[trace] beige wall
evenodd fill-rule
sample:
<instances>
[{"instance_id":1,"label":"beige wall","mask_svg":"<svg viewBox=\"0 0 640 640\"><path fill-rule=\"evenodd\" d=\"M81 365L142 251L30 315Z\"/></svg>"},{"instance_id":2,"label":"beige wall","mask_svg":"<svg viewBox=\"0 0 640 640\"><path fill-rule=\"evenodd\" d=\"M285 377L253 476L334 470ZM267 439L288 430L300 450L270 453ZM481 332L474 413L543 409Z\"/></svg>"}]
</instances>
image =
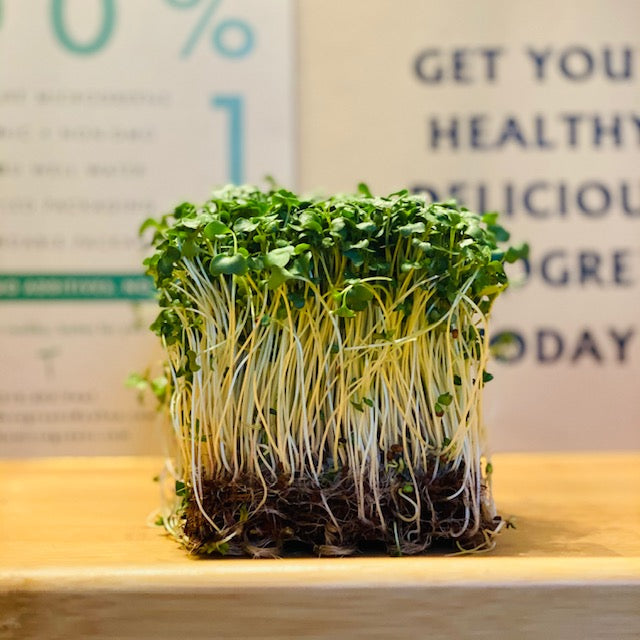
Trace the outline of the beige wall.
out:
<instances>
[{"instance_id":1,"label":"beige wall","mask_svg":"<svg viewBox=\"0 0 640 640\"><path fill-rule=\"evenodd\" d=\"M378 193L423 184L445 199L452 190L471 207L501 209L515 240L532 243L532 278L501 299L494 316L494 332L513 329L523 342L520 357L510 364L494 362L485 411L494 449L640 448L640 291L640 153L640 4L635 0L560 2L369 0L228 0L210 17L204 3L190 8L156 0L64 3L66 28L78 44L95 39L95 52L73 52L55 33L50 3L26 0L3 4L0 58L21 63L0 65L0 273L63 272L136 272L146 249L136 241L137 226L147 215L169 210L177 201L202 199L212 186L240 174L243 181L260 182L266 173L303 190L348 191L364 180ZM146 452L154 441L150 407L141 409L121 383L128 373L157 360L155 340L146 330L148 310L119 302L2 302L0 320L0 456ZM38 94L104 93L160 94L163 106L41 104ZM228 21L240 20L255 36L251 53L228 57L211 38ZM233 114L241 118L243 154L239 172L231 170ZM444 137L436 147L430 136L432 126L444 128L454 119L460 130L457 150ZM628 54L629 78L613 79L606 75L606 55L617 71ZM550 52L539 81L528 48ZM109 138L114 128L144 133L136 143ZM87 170L95 164L125 169L120 176L92 175ZM242 112L214 103L224 96L241 99ZM106 40L100 45L96 26L108 23ZM114 21L103 13L106 5L117 7ZM237 31L225 46L237 48ZM192 51L181 53L193 37Z\"/></svg>"},{"instance_id":2,"label":"beige wall","mask_svg":"<svg viewBox=\"0 0 640 640\"><path fill-rule=\"evenodd\" d=\"M299 183L303 189L352 190L361 179L380 192L426 183L447 198L450 183L463 183L457 194L471 209L481 206L477 192L485 188L488 209L507 209L506 187L514 190L514 211L503 219L517 241L528 240L532 247L532 276L529 282L506 296L495 309L494 330L515 329L526 347L517 362L492 366L497 379L488 387L487 418L495 449L639 448L640 444L640 290L640 184L638 180L640 129L640 49L637 36L640 7L634 0L569 3L546 0L534 2L467 1L437 2L374 0L304 0L299 3ZM453 116L459 120L459 149L452 149L445 138L436 147L429 136L432 119L442 128ZM416 58L429 48L422 71L429 78L441 69L443 81L423 81L415 73ZM500 148L495 148L510 118L515 118L527 148L510 132ZM477 116L476 144L493 144L494 149L472 149L470 118ZM610 78L606 70L607 57L614 75L629 61L628 78ZM529 211L523 202L525 190L538 183L545 185L531 192ZM528 49L549 56L537 67ZM632 213L625 213L622 201L624 188Z\"/></svg>"}]
</instances>

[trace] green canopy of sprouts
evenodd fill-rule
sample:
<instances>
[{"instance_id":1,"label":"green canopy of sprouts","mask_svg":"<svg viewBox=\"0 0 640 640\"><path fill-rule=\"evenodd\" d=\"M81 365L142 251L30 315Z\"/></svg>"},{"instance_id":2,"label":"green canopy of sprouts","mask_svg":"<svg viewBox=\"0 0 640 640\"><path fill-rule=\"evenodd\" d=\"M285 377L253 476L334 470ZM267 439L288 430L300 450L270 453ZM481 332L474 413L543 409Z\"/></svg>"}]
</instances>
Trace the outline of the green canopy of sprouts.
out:
<instances>
[{"instance_id":1,"label":"green canopy of sprouts","mask_svg":"<svg viewBox=\"0 0 640 640\"><path fill-rule=\"evenodd\" d=\"M168 382L165 398L175 434L177 500L164 522L188 547L204 552L278 554L287 537L311 544L321 553L346 554L362 540L379 540L398 553L419 552L437 538L454 539L473 546L495 527L486 470L482 468L483 438L480 391L490 376L485 370L488 353L487 318L496 296L508 286L503 263L517 260L525 250L498 248L509 237L492 213L481 217L452 202L428 204L422 196L401 192L377 198L362 184L357 195L305 199L281 188L264 192L252 187L224 187L200 207L186 202L159 220L147 220L142 229L153 228L155 252L144 262L159 292L160 312L152 327L166 347Z\"/></svg>"}]
</instances>

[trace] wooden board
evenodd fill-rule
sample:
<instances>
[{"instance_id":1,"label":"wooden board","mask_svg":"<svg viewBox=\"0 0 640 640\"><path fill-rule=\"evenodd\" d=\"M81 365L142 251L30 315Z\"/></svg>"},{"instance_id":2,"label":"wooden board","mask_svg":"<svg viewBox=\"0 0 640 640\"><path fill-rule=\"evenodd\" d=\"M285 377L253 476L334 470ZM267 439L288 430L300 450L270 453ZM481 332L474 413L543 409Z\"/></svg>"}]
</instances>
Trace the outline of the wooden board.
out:
<instances>
[{"instance_id":1,"label":"wooden board","mask_svg":"<svg viewBox=\"0 0 640 640\"><path fill-rule=\"evenodd\" d=\"M8 461L0 464L0 639L213 638L542 638L640 638L640 454L578 454L498 455L494 457L495 495L501 514L515 518L517 528L504 531L494 552L473 556L452 557L255 560L197 560L186 555L176 544L146 522L159 501L158 486L151 480L161 465L157 459L109 458Z\"/></svg>"}]
</instances>

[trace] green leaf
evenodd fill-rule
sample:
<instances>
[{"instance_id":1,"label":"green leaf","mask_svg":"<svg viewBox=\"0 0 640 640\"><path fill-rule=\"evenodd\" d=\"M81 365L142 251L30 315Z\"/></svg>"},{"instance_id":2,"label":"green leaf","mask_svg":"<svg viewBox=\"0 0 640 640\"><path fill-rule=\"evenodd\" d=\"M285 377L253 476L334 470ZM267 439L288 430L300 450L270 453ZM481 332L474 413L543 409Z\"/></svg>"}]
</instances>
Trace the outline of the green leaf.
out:
<instances>
[{"instance_id":1,"label":"green leaf","mask_svg":"<svg viewBox=\"0 0 640 640\"><path fill-rule=\"evenodd\" d=\"M151 380L150 385L151 390L158 399L161 400L165 397L168 387L168 382L167 378L163 376L159 376Z\"/></svg>"},{"instance_id":2,"label":"green leaf","mask_svg":"<svg viewBox=\"0 0 640 640\"><path fill-rule=\"evenodd\" d=\"M330 224L330 228L331 232L339 235L346 239L346 234L345 230L346 226L346 221L344 217L337 217L332 220Z\"/></svg>"},{"instance_id":3,"label":"green leaf","mask_svg":"<svg viewBox=\"0 0 640 640\"><path fill-rule=\"evenodd\" d=\"M273 290L277 289L279 286L288 280L294 278L294 275L290 272L282 267L278 266L271 267L271 273L267 282L268 289Z\"/></svg>"},{"instance_id":4,"label":"green leaf","mask_svg":"<svg viewBox=\"0 0 640 640\"><path fill-rule=\"evenodd\" d=\"M391 331L386 331L381 333L379 332L373 332L372 337L376 340L382 340L387 341L392 340L395 332L394 330L389 330Z\"/></svg>"},{"instance_id":5,"label":"green leaf","mask_svg":"<svg viewBox=\"0 0 640 640\"><path fill-rule=\"evenodd\" d=\"M293 264L290 270L293 275L300 278L310 278L311 265L310 261L309 256L305 254L306 255L301 255L294 259Z\"/></svg>"},{"instance_id":6,"label":"green leaf","mask_svg":"<svg viewBox=\"0 0 640 640\"><path fill-rule=\"evenodd\" d=\"M356 228L364 232L369 234L375 232L378 227L373 221L367 220L356 224Z\"/></svg>"},{"instance_id":7,"label":"green leaf","mask_svg":"<svg viewBox=\"0 0 640 640\"><path fill-rule=\"evenodd\" d=\"M358 192L366 197L370 198L374 198L369 188L365 183L361 182L358 185Z\"/></svg>"},{"instance_id":8,"label":"green leaf","mask_svg":"<svg viewBox=\"0 0 640 640\"><path fill-rule=\"evenodd\" d=\"M485 370L482 374L482 379L483 383L485 383L489 382L494 379L494 376L490 373Z\"/></svg>"},{"instance_id":9,"label":"green leaf","mask_svg":"<svg viewBox=\"0 0 640 640\"><path fill-rule=\"evenodd\" d=\"M526 260L529 256L529 245L525 243L517 247L509 247L506 253L504 258L507 263L514 263L522 259Z\"/></svg>"},{"instance_id":10,"label":"green leaf","mask_svg":"<svg viewBox=\"0 0 640 640\"><path fill-rule=\"evenodd\" d=\"M454 374L453 379L454 385L459 386L461 386L462 382L460 375Z\"/></svg>"},{"instance_id":11,"label":"green leaf","mask_svg":"<svg viewBox=\"0 0 640 640\"><path fill-rule=\"evenodd\" d=\"M349 307L352 303L369 302L373 297L373 293L369 287L364 284L355 284L348 290L346 296L346 300Z\"/></svg>"},{"instance_id":12,"label":"green leaf","mask_svg":"<svg viewBox=\"0 0 640 640\"><path fill-rule=\"evenodd\" d=\"M301 225L303 230L308 231L312 231L318 233L323 233L323 227L321 221L321 217L316 214L309 213L304 211L299 217L299 221Z\"/></svg>"},{"instance_id":13,"label":"green leaf","mask_svg":"<svg viewBox=\"0 0 640 640\"><path fill-rule=\"evenodd\" d=\"M295 254L293 255L299 255L305 252L311 248L311 247L312 246L307 243L302 243L295 245L293 253Z\"/></svg>"},{"instance_id":14,"label":"green leaf","mask_svg":"<svg viewBox=\"0 0 640 640\"><path fill-rule=\"evenodd\" d=\"M335 241L330 237L324 237L323 239L322 237L321 245L323 249L328 249L334 246L335 246Z\"/></svg>"},{"instance_id":15,"label":"green leaf","mask_svg":"<svg viewBox=\"0 0 640 640\"><path fill-rule=\"evenodd\" d=\"M295 250L294 246L288 245L283 247L275 249L267 253L264 258L264 265L270 267L284 267L288 264Z\"/></svg>"},{"instance_id":16,"label":"green leaf","mask_svg":"<svg viewBox=\"0 0 640 640\"><path fill-rule=\"evenodd\" d=\"M247 258L248 264L250 269L256 272L260 272L264 270L265 266L264 264L264 260L262 256L251 256Z\"/></svg>"},{"instance_id":17,"label":"green leaf","mask_svg":"<svg viewBox=\"0 0 640 640\"><path fill-rule=\"evenodd\" d=\"M361 266L364 262L364 258L360 249L350 249L344 252L344 256L348 258L352 263L355 267Z\"/></svg>"},{"instance_id":18,"label":"green leaf","mask_svg":"<svg viewBox=\"0 0 640 640\"><path fill-rule=\"evenodd\" d=\"M207 224L204 229L203 233L205 237L211 240L215 239L218 236L223 236L231 233L231 229L227 225L222 222L218 220L214 220Z\"/></svg>"},{"instance_id":19,"label":"green leaf","mask_svg":"<svg viewBox=\"0 0 640 640\"><path fill-rule=\"evenodd\" d=\"M431 243L425 241L421 241L417 238L414 238L412 244L418 248L421 252L428 255L432 252L432 247Z\"/></svg>"},{"instance_id":20,"label":"green leaf","mask_svg":"<svg viewBox=\"0 0 640 640\"><path fill-rule=\"evenodd\" d=\"M192 372L196 372L200 370L200 366L197 363L197 354L192 350L188 350L186 354L188 361L188 369Z\"/></svg>"},{"instance_id":21,"label":"green leaf","mask_svg":"<svg viewBox=\"0 0 640 640\"><path fill-rule=\"evenodd\" d=\"M233 229L236 233L249 233L253 231L259 227L259 223L245 218L239 218L234 222Z\"/></svg>"},{"instance_id":22,"label":"green leaf","mask_svg":"<svg viewBox=\"0 0 640 640\"><path fill-rule=\"evenodd\" d=\"M200 545L197 549L197 553L201 554L210 555L218 554L224 556L229 552L230 546L228 542L222 542L218 541L216 542L208 542Z\"/></svg>"},{"instance_id":23,"label":"green leaf","mask_svg":"<svg viewBox=\"0 0 640 640\"><path fill-rule=\"evenodd\" d=\"M190 238L183 242L181 250L182 254L185 258L190 259L194 258L199 253L199 249L194 239Z\"/></svg>"},{"instance_id":24,"label":"green leaf","mask_svg":"<svg viewBox=\"0 0 640 640\"><path fill-rule=\"evenodd\" d=\"M239 253L231 256L220 254L216 256L211 260L210 267L211 274L215 276L223 274L230 275L230 274L239 275L243 275L247 272L249 267L247 258Z\"/></svg>"},{"instance_id":25,"label":"green leaf","mask_svg":"<svg viewBox=\"0 0 640 640\"><path fill-rule=\"evenodd\" d=\"M195 205L191 203L187 202L183 202L174 209L174 215L176 219L179 219L190 216L193 216L197 210Z\"/></svg>"},{"instance_id":26,"label":"green leaf","mask_svg":"<svg viewBox=\"0 0 640 640\"><path fill-rule=\"evenodd\" d=\"M367 239L363 239L359 241L350 245L350 249L366 249L369 245L369 240Z\"/></svg>"},{"instance_id":27,"label":"green leaf","mask_svg":"<svg viewBox=\"0 0 640 640\"><path fill-rule=\"evenodd\" d=\"M182 218L179 223L181 227L195 230L199 228L203 224L204 220L201 216L190 218Z\"/></svg>"},{"instance_id":28,"label":"green leaf","mask_svg":"<svg viewBox=\"0 0 640 640\"><path fill-rule=\"evenodd\" d=\"M187 488L185 483L179 480L175 480L175 492L177 496L181 497L186 496L187 492Z\"/></svg>"},{"instance_id":29,"label":"green leaf","mask_svg":"<svg viewBox=\"0 0 640 640\"><path fill-rule=\"evenodd\" d=\"M148 381L147 378L138 373L131 373L127 378L125 382L126 387L135 389L138 391L145 391L148 385Z\"/></svg>"},{"instance_id":30,"label":"green leaf","mask_svg":"<svg viewBox=\"0 0 640 640\"><path fill-rule=\"evenodd\" d=\"M495 212L487 212L482 215L481 220L488 226L496 225L499 217L499 213Z\"/></svg>"},{"instance_id":31,"label":"green leaf","mask_svg":"<svg viewBox=\"0 0 640 640\"><path fill-rule=\"evenodd\" d=\"M489 225L488 229L494 236L498 242L506 242L510 239L510 234L502 226L496 225Z\"/></svg>"},{"instance_id":32,"label":"green leaf","mask_svg":"<svg viewBox=\"0 0 640 640\"><path fill-rule=\"evenodd\" d=\"M153 228L157 229L160 227L160 223L153 218L146 218L140 226L138 230L139 235L143 235L145 231L149 228Z\"/></svg>"},{"instance_id":33,"label":"green leaf","mask_svg":"<svg viewBox=\"0 0 640 640\"><path fill-rule=\"evenodd\" d=\"M403 302L395 305L395 306L397 310L402 312L406 315L409 315L411 313L413 305L412 301L409 299L407 299Z\"/></svg>"},{"instance_id":34,"label":"green leaf","mask_svg":"<svg viewBox=\"0 0 640 640\"><path fill-rule=\"evenodd\" d=\"M481 289L478 293L478 297L488 296L492 295L501 291L506 288L506 284L495 284L493 285L489 285Z\"/></svg>"},{"instance_id":35,"label":"green leaf","mask_svg":"<svg viewBox=\"0 0 640 640\"><path fill-rule=\"evenodd\" d=\"M418 270L423 268L422 263L418 261L403 261L401 264L401 272L405 273L414 270Z\"/></svg>"},{"instance_id":36,"label":"green leaf","mask_svg":"<svg viewBox=\"0 0 640 640\"><path fill-rule=\"evenodd\" d=\"M373 407L374 403L372 399L364 397L362 400L363 403L370 407Z\"/></svg>"},{"instance_id":37,"label":"green leaf","mask_svg":"<svg viewBox=\"0 0 640 640\"><path fill-rule=\"evenodd\" d=\"M160 255L157 266L158 273L163 276L169 276L172 274L175 263L180 259L181 255L180 251L176 247L170 246Z\"/></svg>"},{"instance_id":38,"label":"green leaf","mask_svg":"<svg viewBox=\"0 0 640 640\"><path fill-rule=\"evenodd\" d=\"M344 305L343 305L334 311L335 315L340 316L338 317L351 318L356 316L355 312Z\"/></svg>"},{"instance_id":39,"label":"green leaf","mask_svg":"<svg viewBox=\"0 0 640 640\"><path fill-rule=\"evenodd\" d=\"M439 396L436 403L442 406L449 406L451 403L453 399L452 395L448 392L447 392L440 395Z\"/></svg>"},{"instance_id":40,"label":"green leaf","mask_svg":"<svg viewBox=\"0 0 640 640\"><path fill-rule=\"evenodd\" d=\"M400 233L403 237L408 237L415 234L423 234L427 228L423 222L417 222L401 226L398 229Z\"/></svg>"},{"instance_id":41,"label":"green leaf","mask_svg":"<svg viewBox=\"0 0 640 640\"><path fill-rule=\"evenodd\" d=\"M473 239L477 241L481 241L485 233L485 232L479 225L475 220L468 227L465 232L465 236L466 235Z\"/></svg>"},{"instance_id":42,"label":"green leaf","mask_svg":"<svg viewBox=\"0 0 640 640\"><path fill-rule=\"evenodd\" d=\"M305 302L305 298L303 294L299 291L292 291L287 294L287 297L292 303L295 308L300 309L304 307Z\"/></svg>"}]
</instances>

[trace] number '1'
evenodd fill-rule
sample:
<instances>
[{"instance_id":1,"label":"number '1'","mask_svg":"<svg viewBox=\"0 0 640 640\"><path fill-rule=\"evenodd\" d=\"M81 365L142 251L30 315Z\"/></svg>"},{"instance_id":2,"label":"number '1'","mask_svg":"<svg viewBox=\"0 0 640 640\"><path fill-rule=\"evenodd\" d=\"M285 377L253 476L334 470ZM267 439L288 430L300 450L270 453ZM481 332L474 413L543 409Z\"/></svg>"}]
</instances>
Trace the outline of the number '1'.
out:
<instances>
[{"instance_id":1,"label":"number '1'","mask_svg":"<svg viewBox=\"0 0 640 640\"><path fill-rule=\"evenodd\" d=\"M244 182L244 101L242 97L238 95L214 95L211 100L211 103L214 108L220 108L228 111L228 140L227 153L228 175L230 183L241 184Z\"/></svg>"},{"instance_id":2,"label":"number '1'","mask_svg":"<svg viewBox=\"0 0 640 640\"><path fill-rule=\"evenodd\" d=\"M115 4L115 0L99 0L102 7L102 21L95 37L91 40L84 42L79 42L71 37L68 32L65 19L65 10L66 0L52 0L51 5L51 17L53 29L57 39L67 50L75 54L82 55L89 55L100 51L106 44L110 38L114 29L116 12Z\"/></svg>"}]
</instances>

